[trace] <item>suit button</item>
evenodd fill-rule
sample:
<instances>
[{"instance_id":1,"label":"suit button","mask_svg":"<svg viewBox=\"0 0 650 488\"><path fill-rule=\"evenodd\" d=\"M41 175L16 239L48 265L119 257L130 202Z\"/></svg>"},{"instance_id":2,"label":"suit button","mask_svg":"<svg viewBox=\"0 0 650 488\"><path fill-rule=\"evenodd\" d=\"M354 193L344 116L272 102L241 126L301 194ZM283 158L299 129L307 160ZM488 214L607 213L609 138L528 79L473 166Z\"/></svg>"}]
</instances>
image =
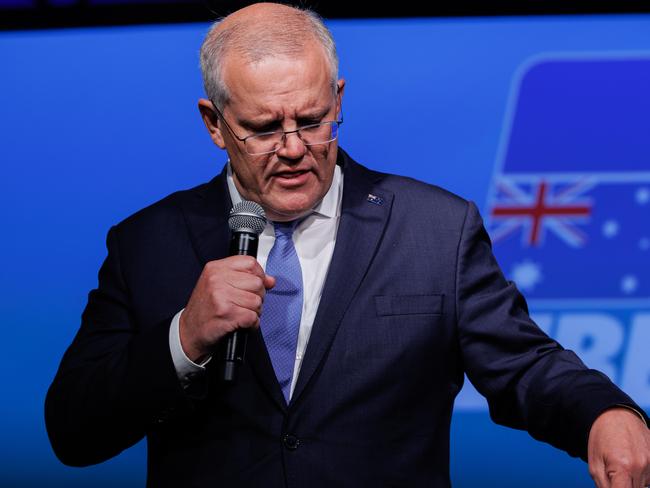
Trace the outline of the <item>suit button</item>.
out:
<instances>
[{"instance_id":1,"label":"suit button","mask_svg":"<svg viewBox=\"0 0 650 488\"><path fill-rule=\"evenodd\" d=\"M298 448L300 441L296 436L290 434L286 434L283 439L283 443L286 448L290 450L294 450Z\"/></svg>"}]
</instances>

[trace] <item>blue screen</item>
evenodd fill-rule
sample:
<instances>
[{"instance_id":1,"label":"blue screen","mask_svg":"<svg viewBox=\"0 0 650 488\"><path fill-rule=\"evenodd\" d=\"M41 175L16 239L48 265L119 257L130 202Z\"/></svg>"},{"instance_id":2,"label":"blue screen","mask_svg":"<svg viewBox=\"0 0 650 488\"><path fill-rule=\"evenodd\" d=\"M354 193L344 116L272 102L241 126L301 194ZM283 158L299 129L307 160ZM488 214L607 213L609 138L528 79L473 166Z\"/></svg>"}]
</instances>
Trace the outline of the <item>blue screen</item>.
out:
<instances>
[{"instance_id":1,"label":"blue screen","mask_svg":"<svg viewBox=\"0 0 650 488\"><path fill-rule=\"evenodd\" d=\"M650 339L650 143L647 137L650 70L650 16L578 16L570 17L467 19L341 20L328 22L338 43L341 75L347 80L340 143L354 158L375 169L407 175L442 186L479 204L504 271L530 299L531 311L541 327L625 388L643 407L650 407L650 358L643 352ZM77 330L88 291L97 284L97 271L105 255L104 239L109 226L171 192L207 181L222 168L227 156L211 144L195 104L203 94L197 53L208 24L0 33L0 157L3 173L0 301L4 318L2 383L5 389L0 407L0 486L144 486L146 449L143 442L101 466L80 469L63 467L50 451L43 420L43 399L62 355ZM531 439L527 434L492 425L484 402L469 384L456 402L451 443L452 480L456 486L540 487L545 486L593 487L584 463Z\"/></svg>"}]
</instances>

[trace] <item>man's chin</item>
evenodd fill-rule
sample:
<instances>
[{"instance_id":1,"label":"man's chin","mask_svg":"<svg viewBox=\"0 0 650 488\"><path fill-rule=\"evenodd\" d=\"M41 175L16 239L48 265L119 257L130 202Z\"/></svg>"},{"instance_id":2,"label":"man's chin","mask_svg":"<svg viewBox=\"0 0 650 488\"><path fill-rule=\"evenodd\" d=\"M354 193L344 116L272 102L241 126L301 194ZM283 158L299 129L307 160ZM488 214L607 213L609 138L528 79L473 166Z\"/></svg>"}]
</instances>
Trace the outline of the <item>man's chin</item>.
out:
<instances>
[{"instance_id":1,"label":"man's chin","mask_svg":"<svg viewBox=\"0 0 650 488\"><path fill-rule=\"evenodd\" d=\"M315 203L308 205L299 205L288 207L287 206L274 208L264 207L266 214L268 220L282 222L295 220L307 215L310 214Z\"/></svg>"}]
</instances>

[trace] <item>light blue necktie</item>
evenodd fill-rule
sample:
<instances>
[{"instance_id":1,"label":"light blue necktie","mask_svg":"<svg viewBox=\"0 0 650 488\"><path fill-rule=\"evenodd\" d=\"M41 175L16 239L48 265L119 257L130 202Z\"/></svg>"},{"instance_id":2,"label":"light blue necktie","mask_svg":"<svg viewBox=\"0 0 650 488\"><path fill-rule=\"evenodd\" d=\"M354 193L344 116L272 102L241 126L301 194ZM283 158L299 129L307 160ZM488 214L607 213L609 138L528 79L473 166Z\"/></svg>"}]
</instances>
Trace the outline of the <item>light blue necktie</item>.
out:
<instances>
[{"instance_id":1,"label":"light blue necktie","mask_svg":"<svg viewBox=\"0 0 650 488\"><path fill-rule=\"evenodd\" d=\"M275 277L276 283L274 287L266 292L261 317L261 331L278 381L281 387L285 399L289 404L290 390L295 362L298 333L301 319L303 300L303 286L301 266L291 237L298 221L284 223L280 222L274 222L275 234L275 241L267 260L266 267L266 273Z\"/></svg>"}]
</instances>

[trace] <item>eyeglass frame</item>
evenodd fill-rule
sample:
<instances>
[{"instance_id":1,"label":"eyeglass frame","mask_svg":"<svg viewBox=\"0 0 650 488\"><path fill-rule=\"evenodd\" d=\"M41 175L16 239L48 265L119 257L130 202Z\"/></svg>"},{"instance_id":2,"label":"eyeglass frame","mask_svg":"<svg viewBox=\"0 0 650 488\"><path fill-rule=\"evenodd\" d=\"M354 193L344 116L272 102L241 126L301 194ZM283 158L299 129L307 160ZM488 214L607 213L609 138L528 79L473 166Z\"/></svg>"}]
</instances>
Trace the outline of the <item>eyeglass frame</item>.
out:
<instances>
[{"instance_id":1,"label":"eyeglass frame","mask_svg":"<svg viewBox=\"0 0 650 488\"><path fill-rule=\"evenodd\" d=\"M326 121L315 124L309 124L296 129L287 131L282 130L254 133L243 138L238 136L228 123L225 118L212 99L209 99L213 107L213 111L219 119L223 121L225 125L230 132L238 141L243 142L246 153L252 156L276 153L282 146L282 144L286 144L286 136L289 134L296 133L305 146L310 146L322 144L326 144L335 140L338 138L338 130L343 121L342 117L338 120ZM306 128L314 127L330 123L328 124L337 123L337 136L331 140L323 142L310 144L306 143L298 133L302 130ZM246 144L246 140L252 138L277 133L282 133L281 143L283 143L275 150L251 154L248 150Z\"/></svg>"}]
</instances>

